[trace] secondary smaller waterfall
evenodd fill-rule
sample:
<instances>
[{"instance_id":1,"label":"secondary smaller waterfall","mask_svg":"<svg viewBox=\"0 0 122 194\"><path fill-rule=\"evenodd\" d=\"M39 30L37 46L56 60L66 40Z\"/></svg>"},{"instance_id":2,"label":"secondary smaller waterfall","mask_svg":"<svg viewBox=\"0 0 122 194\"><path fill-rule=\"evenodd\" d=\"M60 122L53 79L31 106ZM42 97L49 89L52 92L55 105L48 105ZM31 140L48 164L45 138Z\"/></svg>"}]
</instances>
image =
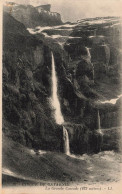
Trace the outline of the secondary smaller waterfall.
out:
<instances>
[{"instance_id":1,"label":"secondary smaller waterfall","mask_svg":"<svg viewBox=\"0 0 122 194\"><path fill-rule=\"evenodd\" d=\"M64 126L63 127L63 134L64 148L64 153L68 155L70 155L70 149L69 142L69 138L68 133Z\"/></svg>"},{"instance_id":2,"label":"secondary smaller waterfall","mask_svg":"<svg viewBox=\"0 0 122 194\"><path fill-rule=\"evenodd\" d=\"M90 61L91 61L91 57L90 50L88 47L86 47L87 53L88 56Z\"/></svg>"},{"instance_id":3,"label":"secondary smaller waterfall","mask_svg":"<svg viewBox=\"0 0 122 194\"><path fill-rule=\"evenodd\" d=\"M90 48L86 47L88 58L89 56L90 63L91 61L91 57ZM94 82L94 66L91 62L92 66L92 68L93 80Z\"/></svg>"},{"instance_id":4,"label":"secondary smaller waterfall","mask_svg":"<svg viewBox=\"0 0 122 194\"><path fill-rule=\"evenodd\" d=\"M97 116L97 129L98 133L103 134L102 129L101 131L101 127L100 116L99 111L98 109Z\"/></svg>"},{"instance_id":5,"label":"secondary smaller waterfall","mask_svg":"<svg viewBox=\"0 0 122 194\"><path fill-rule=\"evenodd\" d=\"M100 121L100 116L99 111L98 109L97 116L97 129L100 129L101 128L100 124L101 126Z\"/></svg>"},{"instance_id":6,"label":"secondary smaller waterfall","mask_svg":"<svg viewBox=\"0 0 122 194\"><path fill-rule=\"evenodd\" d=\"M96 129L97 135L97 148L100 152L101 150L101 149L103 142L103 133L101 129L100 116L99 111L98 109L97 116L97 131Z\"/></svg>"}]
</instances>

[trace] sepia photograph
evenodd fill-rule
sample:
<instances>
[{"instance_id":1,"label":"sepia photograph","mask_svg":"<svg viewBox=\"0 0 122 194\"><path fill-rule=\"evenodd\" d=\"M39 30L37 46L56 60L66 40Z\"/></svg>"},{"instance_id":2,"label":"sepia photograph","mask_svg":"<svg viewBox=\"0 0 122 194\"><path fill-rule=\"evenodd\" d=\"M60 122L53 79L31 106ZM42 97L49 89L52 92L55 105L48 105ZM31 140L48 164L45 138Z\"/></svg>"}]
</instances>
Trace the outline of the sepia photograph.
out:
<instances>
[{"instance_id":1,"label":"sepia photograph","mask_svg":"<svg viewBox=\"0 0 122 194\"><path fill-rule=\"evenodd\" d=\"M2 72L2 132L1 136L2 140L2 194L39 194L59 192L63 194L67 192L75 194L76 193L86 194L90 193L121 194L122 190L117 185L121 186L122 148L122 70L122 0L7 0L2 3Z\"/></svg>"}]
</instances>

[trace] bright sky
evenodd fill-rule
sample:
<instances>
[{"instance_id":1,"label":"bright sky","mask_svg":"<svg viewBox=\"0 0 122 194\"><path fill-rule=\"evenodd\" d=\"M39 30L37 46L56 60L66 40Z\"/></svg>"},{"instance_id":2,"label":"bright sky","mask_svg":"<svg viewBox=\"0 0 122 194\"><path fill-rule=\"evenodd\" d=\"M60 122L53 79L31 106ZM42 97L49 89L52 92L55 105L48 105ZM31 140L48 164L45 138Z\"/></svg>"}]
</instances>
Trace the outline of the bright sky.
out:
<instances>
[{"instance_id":1,"label":"bright sky","mask_svg":"<svg viewBox=\"0 0 122 194\"><path fill-rule=\"evenodd\" d=\"M30 4L34 6L40 5L43 4L48 4L48 3L52 5L51 10L52 11L58 12L61 14L63 21L71 21L73 22L83 18L95 17L106 16L122 16L122 0L7 0L10 2L15 2L21 4Z\"/></svg>"}]
</instances>

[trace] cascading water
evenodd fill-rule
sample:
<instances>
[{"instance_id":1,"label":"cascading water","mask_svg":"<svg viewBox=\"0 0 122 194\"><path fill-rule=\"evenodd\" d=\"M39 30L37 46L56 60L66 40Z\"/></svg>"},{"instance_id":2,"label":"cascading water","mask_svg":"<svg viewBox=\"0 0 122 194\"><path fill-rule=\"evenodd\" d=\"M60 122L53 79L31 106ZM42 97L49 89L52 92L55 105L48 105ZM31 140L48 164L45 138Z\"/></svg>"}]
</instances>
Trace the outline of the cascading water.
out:
<instances>
[{"instance_id":1,"label":"cascading water","mask_svg":"<svg viewBox=\"0 0 122 194\"><path fill-rule=\"evenodd\" d=\"M97 113L98 114L97 117L97 129L100 129L101 128L100 124L101 126L100 121L99 109Z\"/></svg>"},{"instance_id":2,"label":"cascading water","mask_svg":"<svg viewBox=\"0 0 122 194\"><path fill-rule=\"evenodd\" d=\"M103 134L101 129L100 118L99 110L98 109L97 118L97 129L98 133Z\"/></svg>"},{"instance_id":3,"label":"cascading water","mask_svg":"<svg viewBox=\"0 0 122 194\"><path fill-rule=\"evenodd\" d=\"M98 109L97 118L97 131L96 129L97 135L97 150L100 151L101 151L101 149L103 142L103 133L101 129L100 118L99 110Z\"/></svg>"},{"instance_id":4,"label":"cascading water","mask_svg":"<svg viewBox=\"0 0 122 194\"><path fill-rule=\"evenodd\" d=\"M90 48L86 47L88 58L89 56L90 63L91 61L91 57ZM91 62L92 66L92 70L93 76L93 82L94 80L94 66Z\"/></svg>"},{"instance_id":5,"label":"cascading water","mask_svg":"<svg viewBox=\"0 0 122 194\"><path fill-rule=\"evenodd\" d=\"M57 89L57 80L55 68L55 63L53 53L52 54L52 105L54 109L54 115L56 122L56 123L60 125L64 123L64 119L62 114L61 112L60 103L58 98Z\"/></svg>"},{"instance_id":6,"label":"cascading water","mask_svg":"<svg viewBox=\"0 0 122 194\"><path fill-rule=\"evenodd\" d=\"M91 58L90 49L88 47L86 47L87 53L90 60L91 62Z\"/></svg>"},{"instance_id":7,"label":"cascading water","mask_svg":"<svg viewBox=\"0 0 122 194\"><path fill-rule=\"evenodd\" d=\"M64 153L68 155L70 155L70 151L69 142L69 138L68 133L65 127L63 125L63 133L64 147Z\"/></svg>"},{"instance_id":8,"label":"cascading water","mask_svg":"<svg viewBox=\"0 0 122 194\"><path fill-rule=\"evenodd\" d=\"M54 117L56 121L57 124L62 125L63 125L64 122L64 120L63 116L61 112L60 102L59 101L57 92L58 84L56 75L55 64L53 53L51 53L52 55L52 105L54 109ZM68 133L65 127L63 126L63 132L64 148L64 153L68 155L70 154L69 142L69 138Z\"/></svg>"}]
</instances>

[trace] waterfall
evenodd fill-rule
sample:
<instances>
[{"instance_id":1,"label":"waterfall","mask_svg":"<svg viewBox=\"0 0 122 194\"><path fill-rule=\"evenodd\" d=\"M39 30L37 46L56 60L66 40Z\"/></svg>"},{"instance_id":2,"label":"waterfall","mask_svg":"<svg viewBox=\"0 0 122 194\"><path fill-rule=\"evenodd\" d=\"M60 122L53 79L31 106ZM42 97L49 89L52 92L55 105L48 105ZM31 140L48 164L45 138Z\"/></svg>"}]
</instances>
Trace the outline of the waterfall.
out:
<instances>
[{"instance_id":1,"label":"waterfall","mask_svg":"<svg viewBox=\"0 0 122 194\"><path fill-rule=\"evenodd\" d=\"M101 128L100 123L100 116L99 111L98 109L97 118L97 129L100 129Z\"/></svg>"},{"instance_id":2,"label":"waterfall","mask_svg":"<svg viewBox=\"0 0 122 194\"><path fill-rule=\"evenodd\" d=\"M88 58L89 56L90 63L91 61L91 57L90 48L86 47ZM93 80L94 82L94 66L91 62L92 66L92 68Z\"/></svg>"},{"instance_id":3,"label":"waterfall","mask_svg":"<svg viewBox=\"0 0 122 194\"><path fill-rule=\"evenodd\" d=\"M51 97L52 101L52 105L54 109L54 117L57 124L62 125L64 123L64 119L62 114L61 112L60 101L59 103L57 88L58 88L57 75L56 77L55 63L53 53L51 53L52 57L52 99ZM70 154L69 142L69 138L68 133L65 127L63 125L63 133L64 149L64 153L68 155Z\"/></svg>"},{"instance_id":4,"label":"waterfall","mask_svg":"<svg viewBox=\"0 0 122 194\"><path fill-rule=\"evenodd\" d=\"M94 81L95 74L94 69L94 64L92 62L92 68L93 80Z\"/></svg>"},{"instance_id":5,"label":"waterfall","mask_svg":"<svg viewBox=\"0 0 122 194\"><path fill-rule=\"evenodd\" d=\"M97 132L101 134L102 135L103 134L101 129L100 116L99 111L98 109L97 118Z\"/></svg>"},{"instance_id":6,"label":"waterfall","mask_svg":"<svg viewBox=\"0 0 122 194\"><path fill-rule=\"evenodd\" d=\"M90 49L87 47L86 46L87 54L88 55L90 62L91 60L91 56Z\"/></svg>"},{"instance_id":7,"label":"waterfall","mask_svg":"<svg viewBox=\"0 0 122 194\"><path fill-rule=\"evenodd\" d=\"M64 147L64 153L68 155L70 155L70 149L69 142L69 138L68 133L65 127L63 125L63 133Z\"/></svg>"},{"instance_id":8,"label":"waterfall","mask_svg":"<svg viewBox=\"0 0 122 194\"><path fill-rule=\"evenodd\" d=\"M100 116L99 111L98 109L97 116L97 130L96 131L98 135L97 138L97 150L100 151L101 151L101 149L103 142L103 133L101 129Z\"/></svg>"},{"instance_id":9,"label":"waterfall","mask_svg":"<svg viewBox=\"0 0 122 194\"><path fill-rule=\"evenodd\" d=\"M55 67L55 63L53 53L51 53L52 55L52 105L54 109L54 116L57 124L61 124L60 125L64 123L64 119L62 114L61 111L60 103L58 98L57 89L58 88L57 85L57 80Z\"/></svg>"}]
</instances>

